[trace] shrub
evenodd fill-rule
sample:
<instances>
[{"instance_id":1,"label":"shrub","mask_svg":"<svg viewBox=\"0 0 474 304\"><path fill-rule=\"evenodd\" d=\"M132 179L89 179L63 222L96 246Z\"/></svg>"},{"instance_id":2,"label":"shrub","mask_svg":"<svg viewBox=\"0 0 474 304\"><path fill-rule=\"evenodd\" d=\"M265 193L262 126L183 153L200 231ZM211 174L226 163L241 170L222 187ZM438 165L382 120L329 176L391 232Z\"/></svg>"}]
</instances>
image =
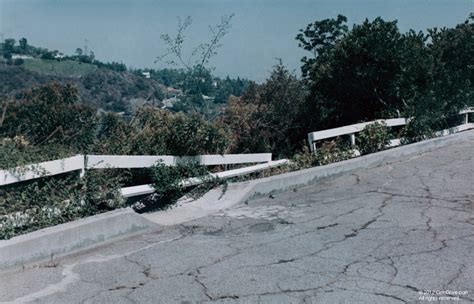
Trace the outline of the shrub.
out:
<instances>
[{"instance_id":1,"label":"shrub","mask_svg":"<svg viewBox=\"0 0 474 304\"><path fill-rule=\"evenodd\" d=\"M159 110L149 107L139 108L129 123L118 115L110 114L102 116L95 146L94 152L106 154L149 155L174 155L179 156L205 154L217 154L224 153L228 145L228 136L224 129L214 123L205 121L200 115L187 115L180 113L172 113L165 110Z\"/></svg>"},{"instance_id":2,"label":"shrub","mask_svg":"<svg viewBox=\"0 0 474 304\"><path fill-rule=\"evenodd\" d=\"M145 210L163 207L173 203L185 194L187 194L195 198L200 196L212 188L213 188L222 182L219 179L211 176L207 167L200 165L195 162L184 162L174 166L167 166L162 163L157 164L151 168L151 176L156 190L154 194L140 201L134 205L135 209L145 209ZM198 178L203 182L196 186L188 186L183 184L183 181L192 178Z\"/></svg>"},{"instance_id":3,"label":"shrub","mask_svg":"<svg viewBox=\"0 0 474 304\"><path fill-rule=\"evenodd\" d=\"M95 110L91 108L78 103L78 92L76 88L70 85L51 84L25 91L18 100L3 103L3 118L0 124L0 136L13 138L18 135L24 136L32 145L57 144L61 144L76 150L86 149L93 141L94 134L96 123Z\"/></svg>"},{"instance_id":4,"label":"shrub","mask_svg":"<svg viewBox=\"0 0 474 304\"><path fill-rule=\"evenodd\" d=\"M375 122L370 124L369 124L358 134L357 139L357 146L361 154L367 154L377 152L385 149L388 145L390 141L389 131L385 122Z\"/></svg>"},{"instance_id":5,"label":"shrub","mask_svg":"<svg viewBox=\"0 0 474 304\"><path fill-rule=\"evenodd\" d=\"M24 59L20 58L18 58L14 60L13 63L13 64L17 66L25 64L24 63Z\"/></svg>"},{"instance_id":6,"label":"shrub","mask_svg":"<svg viewBox=\"0 0 474 304\"><path fill-rule=\"evenodd\" d=\"M319 166L341 161L349 159L354 157L354 153L351 147L344 143L342 140L338 139L339 140L328 141L324 142L320 148L316 150L316 164Z\"/></svg>"},{"instance_id":7,"label":"shrub","mask_svg":"<svg viewBox=\"0 0 474 304\"><path fill-rule=\"evenodd\" d=\"M18 186L4 187L0 190L0 239L7 239L19 234L70 221L82 217L125 206L125 202L119 191L125 178L108 171L98 171L92 170L87 172L85 177L80 181L74 174L40 179L27 183L23 183Z\"/></svg>"},{"instance_id":8,"label":"shrub","mask_svg":"<svg viewBox=\"0 0 474 304\"><path fill-rule=\"evenodd\" d=\"M51 144L46 147L42 146L32 146L24 136L16 136L12 138L0 138L0 169L8 169L23 165L67 157L72 154L68 148L62 145L56 144Z\"/></svg>"},{"instance_id":9,"label":"shrub","mask_svg":"<svg viewBox=\"0 0 474 304\"><path fill-rule=\"evenodd\" d=\"M296 165L296 169L302 169L311 167L324 165L349 159L354 156L353 150L346 144L345 144L340 140L335 140L331 141L325 141L320 147L316 149L316 152L311 152L308 147L304 146L301 152L294 155L293 161Z\"/></svg>"},{"instance_id":10,"label":"shrub","mask_svg":"<svg viewBox=\"0 0 474 304\"><path fill-rule=\"evenodd\" d=\"M432 118L429 116L420 116L410 120L400 132L399 136L402 144L408 144L428 139L434 137L435 130L432 129Z\"/></svg>"}]
</instances>

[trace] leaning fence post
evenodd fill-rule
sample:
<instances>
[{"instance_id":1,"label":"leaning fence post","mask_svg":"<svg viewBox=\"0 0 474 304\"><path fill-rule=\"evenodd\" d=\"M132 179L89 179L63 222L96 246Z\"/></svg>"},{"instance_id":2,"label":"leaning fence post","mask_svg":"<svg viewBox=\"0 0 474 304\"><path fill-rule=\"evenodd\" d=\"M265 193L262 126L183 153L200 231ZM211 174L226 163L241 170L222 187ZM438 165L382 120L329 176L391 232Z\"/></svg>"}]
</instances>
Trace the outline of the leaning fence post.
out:
<instances>
[{"instance_id":1,"label":"leaning fence post","mask_svg":"<svg viewBox=\"0 0 474 304\"><path fill-rule=\"evenodd\" d=\"M83 155L84 159L83 161L83 165L80 171L79 176L81 180L85 175L85 169L87 166L87 155Z\"/></svg>"},{"instance_id":2,"label":"leaning fence post","mask_svg":"<svg viewBox=\"0 0 474 304\"><path fill-rule=\"evenodd\" d=\"M308 136L308 140L311 152L317 153L316 152L316 144L313 138L313 134L311 133L309 133Z\"/></svg>"},{"instance_id":3,"label":"leaning fence post","mask_svg":"<svg viewBox=\"0 0 474 304\"><path fill-rule=\"evenodd\" d=\"M355 133L351 133L353 134L350 134L350 139L352 147L353 145L354 147L356 143L355 138Z\"/></svg>"}]
</instances>

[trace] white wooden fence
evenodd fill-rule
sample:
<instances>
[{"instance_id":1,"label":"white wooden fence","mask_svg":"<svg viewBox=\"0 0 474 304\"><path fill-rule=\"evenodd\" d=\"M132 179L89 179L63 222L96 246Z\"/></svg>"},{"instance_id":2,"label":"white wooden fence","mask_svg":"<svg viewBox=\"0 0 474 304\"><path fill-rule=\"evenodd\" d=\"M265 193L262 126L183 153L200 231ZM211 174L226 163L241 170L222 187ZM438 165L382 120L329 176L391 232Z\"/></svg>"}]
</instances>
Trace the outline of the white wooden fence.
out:
<instances>
[{"instance_id":1,"label":"white wooden fence","mask_svg":"<svg viewBox=\"0 0 474 304\"><path fill-rule=\"evenodd\" d=\"M275 167L280 166L289 162L286 158L282 160L272 161L252 166L236 169L215 173L210 174L211 177L222 179L226 179L230 178L244 175ZM125 187L121 189L122 196L126 198L136 196L154 193L155 189L151 183L146 185L141 185L137 186ZM202 179L198 177L190 178L182 181L181 185L185 187L193 186L202 183Z\"/></svg>"},{"instance_id":2,"label":"white wooden fence","mask_svg":"<svg viewBox=\"0 0 474 304\"><path fill-rule=\"evenodd\" d=\"M160 162L166 165L173 166L182 163L191 162L195 162L199 164L208 166L213 165L243 164L250 163L258 163L271 161L272 155L271 153L260 153L256 154L237 154L215 155L183 156L185 157L167 156L146 156L142 155L138 156L118 155L86 155L86 169L100 169L112 167L115 168L143 168L150 167Z\"/></svg>"},{"instance_id":3,"label":"white wooden fence","mask_svg":"<svg viewBox=\"0 0 474 304\"><path fill-rule=\"evenodd\" d=\"M21 182L38 178L56 175L76 171L80 171L81 176L84 171L84 155L77 155L71 157L62 159L49 161L6 169L0 170L0 186Z\"/></svg>"},{"instance_id":4,"label":"white wooden fence","mask_svg":"<svg viewBox=\"0 0 474 304\"><path fill-rule=\"evenodd\" d=\"M95 169L118 168L124 169L135 168L148 168L160 162L165 165L172 166L188 162L195 162L199 164L208 166L215 165L244 164L258 164L252 166L215 173L211 174L211 176L224 179L247 174L278 166L288 162L286 159L277 161L272 161L272 153L258 153L256 154L238 154L216 155L207 155L176 157L176 156L122 155L77 155L72 157L56 160L27 165L9 169L0 170L0 186L7 185L30 180L40 178L76 171L82 176L86 170ZM122 188L122 194L126 197L130 197L155 192L152 184ZM182 186L190 186L202 183L202 178L195 177L182 181Z\"/></svg>"},{"instance_id":5,"label":"white wooden fence","mask_svg":"<svg viewBox=\"0 0 474 304\"><path fill-rule=\"evenodd\" d=\"M355 124L346 126L309 133L308 136L308 140L311 151L316 152L316 142L324 139L333 138L344 135L349 135L351 143L354 146L356 142L356 134L362 131L366 126L375 122L384 122L389 127L394 127L406 125L409 119L403 118L393 118L395 119L378 120ZM435 136L443 136L463 131L474 128L474 123L469 123L469 113L474 113L474 107L471 107L459 112L459 114L464 116L463 124L452 128L440 131L435 133ZM392 139L388 146L392 147L400 145L400 139Z\"/></svg>"}]
</instances>

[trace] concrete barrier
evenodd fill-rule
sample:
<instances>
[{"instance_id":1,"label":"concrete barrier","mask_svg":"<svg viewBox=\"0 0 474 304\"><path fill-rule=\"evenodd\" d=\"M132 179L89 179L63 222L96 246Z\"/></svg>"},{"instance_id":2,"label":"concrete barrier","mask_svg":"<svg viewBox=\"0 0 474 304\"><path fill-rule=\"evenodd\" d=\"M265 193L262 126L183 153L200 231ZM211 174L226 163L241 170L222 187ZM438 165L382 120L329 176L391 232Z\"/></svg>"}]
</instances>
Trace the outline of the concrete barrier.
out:
<instances>
[{"instance_id":1,"label":"concrete barrier","mask_svg":"<svg viewBox=\"0 0 474 304\"><path fill-rule=\"evenodd\" d=\"M67 223L39 230L7 240L0 241L0 268L12 267L31 262L58 256L102 242L120 236L156 226L156 225L136 213L130 208L126 208L112 211Z\"/></svg>"}]
</instances>

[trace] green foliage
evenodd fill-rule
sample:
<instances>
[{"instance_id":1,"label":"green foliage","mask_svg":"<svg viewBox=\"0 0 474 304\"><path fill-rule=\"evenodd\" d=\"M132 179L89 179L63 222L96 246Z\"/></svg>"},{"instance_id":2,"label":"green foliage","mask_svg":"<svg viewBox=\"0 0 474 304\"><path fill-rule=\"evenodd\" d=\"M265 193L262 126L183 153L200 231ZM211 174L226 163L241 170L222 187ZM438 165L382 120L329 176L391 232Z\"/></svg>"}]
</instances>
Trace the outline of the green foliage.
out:
<instances>
[{"instance_id":1,"label":"green foliage","mask_svg":"<svg viewBox=\"0 0 474 304\"><path fill-rule=\"evenodd\" d=\"M164 155L177 155L175 156L206 154L217 154L225 152L228 142L228 134L216 123L208 122L197 114L187 115L180 113L173 113L163 110L158 110L148 107L138 110L129 123L118 116L109 114L102 117L96 145L94 151L98 153L109 154Z\"/></svg>"},{"instance_id":2,"label":"green foliage","mask_svg":"<svg viewBox=\"0 0 474 304\"><path fill-rule=\"evenodd\" d=\"M28 43L27 39L23 37L23 39L22 37L19 41L20 49L24 51L26 51L28 48Z\"/></svg>"},{"instance_id":3,"label":"green foliage","mask_svg":"<svg viewBox=\"0 0 474 304\"><path fill-rule=\"evenodd\" d=\"M120 194L119 190L124 180L123 176L118 176L106 171L88 171L84 179L79 180L73 175L39 179L27 184L20 184L20 186L0 189L0 239L7 239L19 234L70 221L82 217L91 215L124 206L124 201Z\"/></svg>"},{"instance_id":4,"label":"green foliage","mask_svg":"<svg viewBox=\"0 0 474 304\"><path fill-rule=\"evenodd\" d=\"M262 85L252 84L241 98L231 98L222 120L223 124L228 127L233 135L232 150L241 153L272 152L279 156L290 156L299 148L302 141L306 136L304 122L300 118L305 111L303 107L304 97L304 88L302 83L281 64L275 67L270 76Z\"/></svg>"},{"instance_id":5,"label":"green foliage","mask_svg":"<svg viewBox=\"0 0 474 304\"><path fill-rule=\"evenodd\" d=\"M156 192L151 196L141 200L133 205L136 210L148 210L159 209L168 206L176 201L185 194L190 197L197 198L201 196L206 192L222 183L218 178L211 176L208 168L191 161L185 161L175 166L167 166L162 163L159 163L151 168L151 175ZM198 186L187 186L182 182L191 178L199 178L201 182Z\"/></svg>"},{"instance_id":6,"label":"green foliage","mask_svg":"<svg viewBox=\"0 0 474 304\"><path fill-rule=\"evenodd\" d=\"M156 193L160 196L170 195L171 193L178 198L182 196L184 188L181 182L185 179L193 177L202 177L205 179L209 172L207 166L202 166L193 162L187 162L174 166L167 166L161 163L158 164L151 168L153 181L156 189Z\"/></svg>"},{"instance_id":7,"label":"green foliage","mask_svg":"<svg viewBox=\"0 0 474 304\"><path fill-rule=\"evenodd\" d=\"M114 62L110 62L104 63L96 60L92 63L100 68L105 68L113 71L120 72L126 72L127 70L127 68L125 64L123 63Z\"/></svg>"},{"instance_id":8,"label":"green foliage","mask_svg":"<svg viewBox=\"0 0 474 304\"><path fill-rule=\"evenodd\" d=\"M14 47L16 42L15 39L9 38L3 41L2 51L3 53L3 57L6 59L10 59L11 57L11 55L14 51Z\"/></svg>"},{"instance_id":9,"label":"green foliage","mask_svg":"<svg viewBox=\"0 0 474 304\"><path fill-rule=\"evenodd\" d=\"M387 147L390 142L390 136L388 128L385 122L375 122L366 126L361 132L357 134L357 146L359 150L362 155L373 153L383 150Z\"/></svg>"},{"instance_id":10,"label":"green foliage","mask_svg":"<svg viewBox=\"0 0 474 304\"><path fill-rule=\"evenodd\" d=\"M49 143L61 144L69 147L74 150L83 150L92 144L96 122L94 109L78 104L78 93L76 89L70 85L62 86L58 84L51 84L45 86L26 91L22 94L20 99L11 102L7 100L3 103L4 115L0 127L0 135L3 137L8 137L12 138L18 135L22 135L33 145L41 145Z\"/></svg>"},{"instance_id":11,"label":"green foliage","mask_svg":"<svg viewBox=\"0 0 474 304\"><path fill-rule=\"evenodd\" d=\"M79 78L92 72L98 68L96 66L89 64L85 64L70 60L56 60L50 55L44 55L43 59L39 59L35 58L31 59L25 59L24 64L25 69L45 75L61 77L72 78ZM43 54L51 54L49 51Z\"/></svg>"},{"instance_id":12,"label":"green foliage","mask_svg":"<svg viewBox=\"0 0 474 304\"><path fill-rule=\"evenodd\" d=\"M13 63L13 64L17 66L25 64L24 63L24 59L20 58L18 58L14 60Z\"/></svg>"},{"instance_id":13,"label":"green foliage","mask_svg":"<svg viewBox=\"0 0 474 304\"><path fill-rule=\"evenodd\" d=\"M306 28L298 30L300 32L295 39L299 41L298 46L312 53L313 57L304 56L301 60L303 63L302 68L303 77L308 77L310 72L315 64L328 60L329 54L336 42L340 40L347 32L348 28L346 24L347 18L342 15L338 15L336 19L326 19L308 24Z\"/></svg>"},{"instance_id":14,"label":"green foliage","mask_svg":"<svg viewBox=\"0 0 474 304\"><path fill-rule=\"evenodd\" d=\"M70 151L66 146L55 144L50 144L46 147L32 145L22 136L16 136L13 138L0 138L0 169L7 169L19 166L50 160L64 158L72 155Z\"/></svg>"},{"instance_id":15,"label":"green foliage","mask_svg":"<svg viewBox=\"0 0 474 304\"><path fill-rule=\"evenodd\" d=\"M456 112L473 101L472 47L474 39L474 27L472 14L469 20L452 28L434 29L428 30L428 35L411 30L407 33L400 33L396 23L377 18L372 21L366 20L361 24L355 24L350 31L345 24L346 18L342 16L317 22L311 24L297 36L301 47L312 53L312 58L303 57L302 72L309 89L309 93L305 108L311 117L304 118L310 129L318 130L382 118L389 118L401 115L430 122L429 129L439 129L452 123Z\"/></svg>"},{"instance_id":16,"label":"green foliage","mask_svg":"<svg viewBox=\"0 0 474 304\"><path fill-rule=\"evenodd\" d=\"M339 16L337 20L325 20L319 23L313 23L314 30L298 35L303 40L305 34L312 43L303 45L307 51L311 51L315 54L315 58L304 60L303 72L309 85L310 93L307 103L307 107L312 115L317 114L311 125L320 129L330 128L355 123L359 121L368 121L387 116L392 116L401 110L402 101L397 95L398 89L398 80L403 70L401 65L403 37L399 32L396 22L387 22L378 17L372 21L365 20L362 24L356 25L350 30L344 25L345 17Z\"/></svg>"},{"instance_id":17,"label":"green foliage","mask_svg":"<svg viewBox=\"0 0 474 304\"><path fill-rule=\"evenodd\" d=\"M316 152L311 152L307 146L303 146L302 150L294 155L292 161L293 159L294 165L293 163L294 170L298 170L312 167L325 165L349 159L354 157L354 154L352 148L339 139L335 141L326 141L321 144L321 146L316 149Z\"/></svg>"}]
</instances>

